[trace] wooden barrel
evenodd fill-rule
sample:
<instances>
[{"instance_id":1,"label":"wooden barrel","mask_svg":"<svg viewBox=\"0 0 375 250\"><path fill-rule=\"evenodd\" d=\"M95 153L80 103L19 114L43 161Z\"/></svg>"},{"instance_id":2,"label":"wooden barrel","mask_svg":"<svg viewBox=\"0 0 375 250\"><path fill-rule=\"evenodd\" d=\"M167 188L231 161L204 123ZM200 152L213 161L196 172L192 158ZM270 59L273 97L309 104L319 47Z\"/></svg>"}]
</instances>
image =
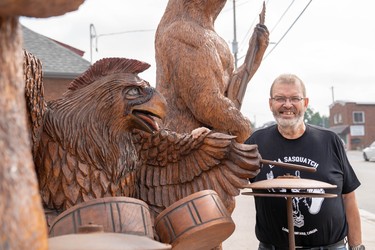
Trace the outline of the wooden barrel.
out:
<instances>
[{"instance_id":1,"label":"wooden barrel","mask_svg":"<svg viewBox=\"0 0 375 250\"><path fill-rule=\"evenodd\" d=\"M93 229L101 232L110 232L146 236L153 239L154 238L153 227L148 205L144 202L140 200L128 197L105 197L81 203L66 210L54 219L49 230L49 237L88 232Z\"/></svg>"},{"instance_id":2,"label":"wooden barrel","mask_svg":"<svg viewBox=\"0 0 375 250\"><path fill-rule=\"evenodd\" d=\"M196 250L211 249L219 245L233 233L235 226L233 221L225 207L215 191L211 190L204 190L188 196L176 202L167 208L158 215L155 221L155 229L159 236L162 242L171 244L173 250L184 249L192 249Z\"/></svg>"}]
</instances>

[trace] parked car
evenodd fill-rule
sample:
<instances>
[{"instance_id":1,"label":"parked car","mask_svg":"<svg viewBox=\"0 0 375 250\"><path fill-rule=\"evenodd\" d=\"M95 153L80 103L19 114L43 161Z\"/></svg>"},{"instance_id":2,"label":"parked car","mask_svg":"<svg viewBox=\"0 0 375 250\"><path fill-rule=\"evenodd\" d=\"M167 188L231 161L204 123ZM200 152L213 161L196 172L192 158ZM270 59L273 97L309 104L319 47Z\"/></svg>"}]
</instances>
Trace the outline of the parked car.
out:
<instances>
[{"instance_id":1,"label":"parked car","mask_svg":"<svg viewBox=\"0 0 375 250\"><path fill-rule=\"evenodd\" d=\"M370 161L375 160L375 141L371 143L370 146L369 146L364 149L363 150L363 157L365 161Z\"/></svg>"}]
</instances>

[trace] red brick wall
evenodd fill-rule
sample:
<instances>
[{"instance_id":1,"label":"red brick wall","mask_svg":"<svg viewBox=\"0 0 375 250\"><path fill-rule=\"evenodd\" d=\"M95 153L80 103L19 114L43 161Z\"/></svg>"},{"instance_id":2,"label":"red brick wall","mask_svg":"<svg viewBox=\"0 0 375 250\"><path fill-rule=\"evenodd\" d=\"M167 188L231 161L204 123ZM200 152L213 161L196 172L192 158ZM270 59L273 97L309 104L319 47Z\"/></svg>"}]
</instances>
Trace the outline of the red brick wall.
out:
<instances>
[{"instance_id":1,"label":"red brick wall","mask_svg":"<svg viewBox=\"0 0 375 250\"><path fill-rule=\"evenodd\" d=\"M336 102L330 108L330 115L329 119L330 127L341 125L364 125L365 135L363 136L349 136L350 142L350 149L362 149L372 143L375 139L375 104L364 104L352 102ZM365 120L364 124L353 123L353 113L354 111L364 112ZM342 119L340 123L334 123L334 116L340 114L341 114Z\"/></svg>"},{"instance_id":2,"label":"red brick wall","mask_svg":"<svg viewBox=\"0 0 375 250\"><path fill-rule=\"evenodd\" d=\"M45 95L45 98L47 101L55 99L59 97L66 91L69 84L72 80L73 79L65 79L43 78L43 82Z\"/></svg>"},{"instance_id":3,"label":"red brick wall","mask_svg":"<svg viewBox=\"0 0 375 250\"><path fill-rule=\"evenodd\" d=\"M375 105L358 105L357 107L353 107L353 110L351 111L363 111L365 114L365 130L364 147L365 147L372 143L375 139Z\"/></svg>"}]
</instances>

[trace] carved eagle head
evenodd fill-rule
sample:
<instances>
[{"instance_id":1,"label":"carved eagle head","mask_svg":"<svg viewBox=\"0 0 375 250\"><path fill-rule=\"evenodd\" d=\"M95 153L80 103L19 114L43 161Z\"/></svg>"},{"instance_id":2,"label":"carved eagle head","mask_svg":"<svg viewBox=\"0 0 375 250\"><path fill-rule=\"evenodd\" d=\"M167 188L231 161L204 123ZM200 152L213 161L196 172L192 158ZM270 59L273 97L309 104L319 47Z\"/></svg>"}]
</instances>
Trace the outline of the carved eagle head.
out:
<instances>
[{"instance_id":1,"label":"carved eagle head","mask_svg":"<svg viewBox=\"0 0 375 250\"><path fill-rule=\"evenodd\" d=\"M166 102L163 96L156 91L148 82L140 78L137 74L149 68L149 64L132 59L120 58L105 58L97 62L79 77L72 81L67 92L59 99L49 102L44 125L44 130L51 140L57 143L63 149L79 161L100 170L104 170L111 179L117 180L135 169L138 157L138 152L134 145L132 133L133 129L137 129L152 133L159 129L156 119L164 119L166 112Z\"/></svg>"},{"instance_id":2,"label":"carved eagle head","mask_svg":"<svg viewBox=\"0 0 375 250\"><path fill-rule=\"evenodd\" d=\"M123 131L129 131L135 128L151 133L159 129L158 125L154 118L164 119L166 112L166 102L163 96L158 92L146 81L141 78L137 75L150 67L147 63L132 59L120 58L105 58L97 62L82 75L73 81L65 94L63 99L80 100L75 105L82 107L82 112L86 109L95 108L97 112L91 112L102 118L108 118L101 120L108 122L110 126L116 126L116 130Z\"/></svg>"}]
</instances>

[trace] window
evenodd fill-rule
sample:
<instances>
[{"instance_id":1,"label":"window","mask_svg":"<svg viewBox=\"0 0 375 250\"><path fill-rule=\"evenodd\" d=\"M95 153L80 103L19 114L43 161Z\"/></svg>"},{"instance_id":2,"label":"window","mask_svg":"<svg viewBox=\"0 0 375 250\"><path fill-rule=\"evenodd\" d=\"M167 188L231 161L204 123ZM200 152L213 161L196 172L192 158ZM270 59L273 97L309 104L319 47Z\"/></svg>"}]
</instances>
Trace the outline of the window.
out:
<instances>
[{"instance_id":1,"label":"window","mask_svg":"<svg viewBox=\"0 0 375 250\"><path fill-rule=\"evenodd\" d=\"M342 123L342 117L341 113L337 113L339 114L335 114L334 117L334 124L337 124Z\"/></svg>"},{"instance_id":2,"label":"window","mask_svg":"<svg viewBox=\"0 0 375 250\"><path fill-rule=\"evenodd\" d=\"M365 115L363 111L354 111L353 114L353 123L364 123L365 121Z\"/></svg>"}]
</instances>

